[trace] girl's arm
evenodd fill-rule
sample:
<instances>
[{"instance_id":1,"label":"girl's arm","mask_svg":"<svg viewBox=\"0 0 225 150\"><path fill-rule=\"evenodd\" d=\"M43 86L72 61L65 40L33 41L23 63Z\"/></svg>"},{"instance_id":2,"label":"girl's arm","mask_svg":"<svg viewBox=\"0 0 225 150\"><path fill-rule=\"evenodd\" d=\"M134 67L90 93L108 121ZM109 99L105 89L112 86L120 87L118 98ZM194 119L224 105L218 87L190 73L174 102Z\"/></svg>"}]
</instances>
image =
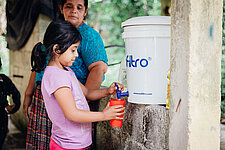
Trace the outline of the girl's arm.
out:
<instances>
[{"instance_id":1,"label":"girl's arm","mask_svg":"<svg viewBox=\"0 0 225 150\"><path fill-rule=\"evenodd\" d=\"M82 90L84 94L85 97L89 100L98 100L109 95L113 95L116 94L116 88L115 83L112 83L110 87L109 88L99 89L89 89L81 83L79 81ZM123 90L123 85L119 83L118 82L119 90Z\"/></svg>"},{"instance_id":2,"label":"girl's arm","mask_svg":"<svg viewBox=\"0 0 225 150\"><path fill-rule=\"evenodd\" d=\"M107 107L102 111L104 112L94 112L82 110L79 110L76 106L72 93L70 88L66 87L64 87L57 89L54 93L54 95L62 110L67 119L74 122L84 123L88 122L92 122L108 120L115 119L120 119L120 117L116 117L125 113L118 113L126 108L120 105L116 106L111 106L110 108L108 103Z\"/></svg>"},{"instance_id":3,"label":"girl's arm","mask_svg":"<svg viewBox=\"0 0 225 150\"><path fill-rule=\"evenodd\" d=\"M25 96L23 106L23 111L24 115L28 118L28 109L31 103L34 90L35 86L35 84L36 72L32 71L34 72L31 72L30 78L27 88L25 92Z\"/></svg>"}]
</instances>

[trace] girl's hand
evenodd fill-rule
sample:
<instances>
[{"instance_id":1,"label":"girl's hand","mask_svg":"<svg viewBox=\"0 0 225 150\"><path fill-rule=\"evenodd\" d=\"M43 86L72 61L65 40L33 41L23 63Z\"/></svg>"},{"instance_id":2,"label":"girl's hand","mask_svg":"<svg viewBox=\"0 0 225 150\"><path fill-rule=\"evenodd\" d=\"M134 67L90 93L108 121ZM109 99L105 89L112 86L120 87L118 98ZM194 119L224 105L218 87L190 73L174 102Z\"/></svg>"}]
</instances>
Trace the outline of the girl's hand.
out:
<instances>
[{"instance_id":1,"label":"girl's hand","mask_svg":"<svg viewBox=\"0 0 225 150\"><path fill-rule=\"evenodd\" d=\"M116 94L117 86L116 88L115 83L114 81L108 89L109 94L112 95ZM120 91L123 91L124 89L123 84L117 83Z\"/></svg>"},{"instance_id":2,"label":"girl's hand","mask_svg":"<svg viewBox=\"0 0 225 150\"><path fill-rule=\"evenodd\" d=\"M126 108L121 105L111 106L109 106L109 102L106 107L103 111L104 116L104 120L120 119L124 119L118 116L120 116L124 114L126 112L120 112L122 111Z\"/></svg>"}]
</instances>

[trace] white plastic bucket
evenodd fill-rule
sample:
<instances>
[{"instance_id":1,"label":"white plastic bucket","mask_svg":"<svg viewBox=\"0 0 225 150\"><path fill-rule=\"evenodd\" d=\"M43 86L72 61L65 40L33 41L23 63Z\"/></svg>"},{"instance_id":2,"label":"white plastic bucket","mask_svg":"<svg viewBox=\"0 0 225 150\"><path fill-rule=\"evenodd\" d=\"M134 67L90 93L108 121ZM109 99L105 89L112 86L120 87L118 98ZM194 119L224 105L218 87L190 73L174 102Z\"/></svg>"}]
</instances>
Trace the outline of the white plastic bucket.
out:
<instances>
[{"instance_id":1,"label":"white plastic bucket","mask_svg":"<svg viewBox=\"0 0 225 150\"><path fill-rule=\"evenodd\" d=\"M121 24L124 29L122 36L125 41L126 57L127 79L127 83L129 94L128 101L133 103L146 104L166 104L167 92L167 74L169 69L170 63L170 30L171 18L167 16L143 16L129 19Z\"/></svg>"}]
</instances>

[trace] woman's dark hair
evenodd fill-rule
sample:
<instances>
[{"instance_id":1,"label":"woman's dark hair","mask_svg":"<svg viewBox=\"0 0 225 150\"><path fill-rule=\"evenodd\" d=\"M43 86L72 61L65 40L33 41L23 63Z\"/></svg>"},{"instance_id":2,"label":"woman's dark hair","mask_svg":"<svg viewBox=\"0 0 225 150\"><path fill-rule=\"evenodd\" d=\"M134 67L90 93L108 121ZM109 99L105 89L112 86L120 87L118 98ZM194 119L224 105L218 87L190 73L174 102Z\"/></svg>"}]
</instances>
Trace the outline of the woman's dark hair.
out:
<instances>
[{"instance_id":1,"label":"woman's dark hair","mask_svg":"<svg viewBox=\"0 0 225 150\"><path fill-rule=\"evenodd\" d=\"M68 0L60 0L59 4L63 7L64 5L67 1ZM88 7L88 0L84 0L85 11Z\"/></svg>"},{"instance_id":2,"label":"woman's dark hair","mask_svg":"<svg viewBox=\"0 0 225 150\"><path fill-rule=\"evenodd\" d=\"M60 11L59 10L57 17L56 18L58 19L65 20L63 15L62 15ZM59 5L63 6L62 7L63 9L64 4L68 1L66 0L60 0L59 3ZM88 6L88 0L84 0L85 12L87 10ZM87 14L84 18L85 21L86 19Z\"/></svg>"},{"instance_id":3,"label":"woman's dark hair","mask_svg":"<svg viewBox=\"0 0 225 150\"><path fill-rule=\"evenodd\" d=\"M46 59L47 61L46 57L49 56L50 58L49 57L50 60L54 58L55 53L53 51L53 47L56 43L58 45L56 49L56 50L60 50L60 53L57 54L61 54L63 53L73 44L80 42L82 38L79 32L75 27L75 26L70 23L71 22L63 21L54 21L50 23L46 30L44 37L43 44L40 42L35 45L32 51L31 61L32 71L39 72L43 70L47 64Z\"/></svg>"}]
</instances>

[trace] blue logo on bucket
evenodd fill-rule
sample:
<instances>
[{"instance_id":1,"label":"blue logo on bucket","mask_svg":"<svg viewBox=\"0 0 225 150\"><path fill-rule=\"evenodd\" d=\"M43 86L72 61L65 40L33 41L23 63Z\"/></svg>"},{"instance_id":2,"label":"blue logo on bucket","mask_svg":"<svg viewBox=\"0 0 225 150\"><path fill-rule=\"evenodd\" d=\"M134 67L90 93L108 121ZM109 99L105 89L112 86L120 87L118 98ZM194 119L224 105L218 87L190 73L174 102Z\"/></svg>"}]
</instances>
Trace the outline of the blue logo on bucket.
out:
<instances>
[{"instance_id":1,"label":"blue logo on bucket","mask_svg":"<svg viewBox=\"0 0 225 150\"><path fill-rule=\"evenodd\" d=\"M139 58L135 59L134 60L133 55L127 55L126 58L126 66L129 67L143 67L143 68L147 67L152 59L151 58L151 57L146 58L148 59L144 58L140 59Z\"/></svg>"}]
</instances>

